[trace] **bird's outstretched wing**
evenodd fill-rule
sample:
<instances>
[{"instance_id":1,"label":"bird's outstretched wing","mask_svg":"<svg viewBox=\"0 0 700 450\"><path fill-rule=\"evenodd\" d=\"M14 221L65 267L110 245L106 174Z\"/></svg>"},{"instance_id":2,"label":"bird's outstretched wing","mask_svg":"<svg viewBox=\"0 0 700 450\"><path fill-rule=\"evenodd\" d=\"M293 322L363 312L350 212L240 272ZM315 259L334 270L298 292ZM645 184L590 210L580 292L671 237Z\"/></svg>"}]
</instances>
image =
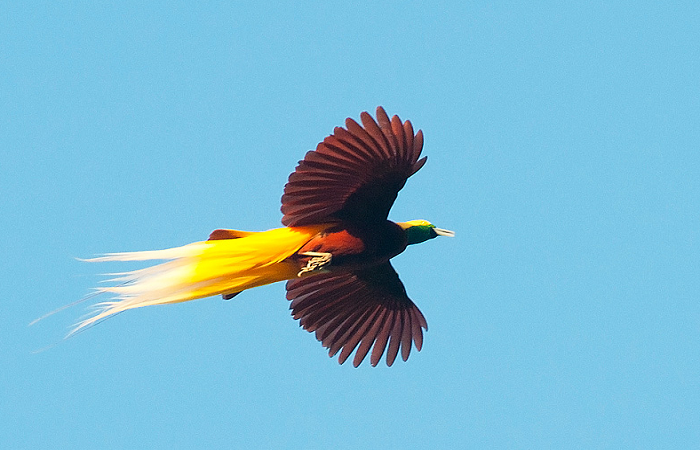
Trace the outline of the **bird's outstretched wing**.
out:
<instances>
[{"instance_id":1,"label":"bird's outstretched wing","mask_svg":"<svg viewBox=\"0 0 700 450\"><path fill-rule=\"evenodd\" d=\"M293 317L300 320L300 325L309 332L315 332L317 338L329 351L329 355L333 356L340 350L339 361L341 365L357 347L353 364L356 368L372 348L370 360L372 366L376 366L387 348L386 364L392 366L400 347L403 360L408 360L412 344L420 351L423 340L422 329L428 330L426 320L418 308L408 297L403 285L389 262L353 272L319 275L294 279L287 282L287 298L292 301L290 307Z\"/></svg>"},{"instance_id":2,"label":"bird's outstretched wing","mask_svg":"<svg viewBox=\"0 0 700 450\"><path fill-rule=\"evenodd\" d=\"M366 111L361 114L362 126L349 117L346 121L346 128L336 127L333 134L324 139L314 151L309 151L290 176L284 190L281 210L283 214L282 223L286 226L297 226L337 221L360 221L366 223L386 220L389 210L407 179L424 165L426 157L419 159L423 144L423 136L420 130L415 135L410 121L403 122L395 115L390 120L383 107L377 107L377 122Z\"/></svg>"}]
</instances>

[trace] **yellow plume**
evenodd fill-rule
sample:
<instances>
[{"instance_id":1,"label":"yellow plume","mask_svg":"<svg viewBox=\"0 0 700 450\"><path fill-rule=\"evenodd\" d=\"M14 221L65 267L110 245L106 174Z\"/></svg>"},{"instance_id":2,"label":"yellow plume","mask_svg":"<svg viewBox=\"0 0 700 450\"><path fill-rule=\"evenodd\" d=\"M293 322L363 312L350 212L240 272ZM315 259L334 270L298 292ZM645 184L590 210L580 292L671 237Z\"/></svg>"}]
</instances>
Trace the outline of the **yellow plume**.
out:
<instances>
[{"instance_id":1,"label":"yellow plume","mask_svg":"<svg viewBox=\"0 0 700 450\"><path fill-rule=\"evenodd\" d=\"M235 239L219 239L193 243L180 247L162 250L121 253L114 253L87 260L93 262L163 260L168 261L151 267L118 274L107 282L119 283L114 286L96 289L97 293L110 293L115 295L114 300L97 304L98 313L76 325L72 334L105 318L123 311L144 306L182 302L222 294L239 292L254 287L294 278L299 271L298 265L285 260L292 255L315 235L330 225L321 225L272 229L264 232L237 232L242 237Z\"/></svg>"}]
</instances>

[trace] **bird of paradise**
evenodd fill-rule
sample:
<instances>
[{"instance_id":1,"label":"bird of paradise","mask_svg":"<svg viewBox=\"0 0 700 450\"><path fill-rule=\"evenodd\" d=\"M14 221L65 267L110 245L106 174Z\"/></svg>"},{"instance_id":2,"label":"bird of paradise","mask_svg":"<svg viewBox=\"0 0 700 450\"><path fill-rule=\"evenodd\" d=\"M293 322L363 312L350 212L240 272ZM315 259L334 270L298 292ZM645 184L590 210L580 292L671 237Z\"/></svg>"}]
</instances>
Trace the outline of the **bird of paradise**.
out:
<instances>
[{"instance_id":1,"label":"bird of paradise","mask_svg":"<svg viewBox=\"0 0 700 450\"><path fill-rule=\"evenodd\" d=\"M400 349L403 361L408 359L412 345L420 352L427 324L423 315L410 298L389 260L408 246L440 236L454 236L454 232L438 228L424 219L395 223L387 220L390 208L407 179L424 165L427 157L419 158L424 144L422 131L414 132L410 121L402 122L397 115L390 119L382 107L377 107L375 120L366 111L361 114L361 125L348 117L345 128L338 127L299 163L286 184L282 198L283 227L262 232L216 229L207 240L171 249L107 254L89 261L131 261L166 260L161 264L120 274L111 280L115 285L96 289L97 293L113 294L114 299L97 305L98 313L76 325L74 333L117 313L144 306L176 303L218 295L227 300L250 288L285 280L293 317L309 332L314 332L331 357L338 353L342 365L355 350L353 364L356 368L371 350L370 363L375 367L386 350L386 365L392 365Z\"/></svg>"}]
</instances>

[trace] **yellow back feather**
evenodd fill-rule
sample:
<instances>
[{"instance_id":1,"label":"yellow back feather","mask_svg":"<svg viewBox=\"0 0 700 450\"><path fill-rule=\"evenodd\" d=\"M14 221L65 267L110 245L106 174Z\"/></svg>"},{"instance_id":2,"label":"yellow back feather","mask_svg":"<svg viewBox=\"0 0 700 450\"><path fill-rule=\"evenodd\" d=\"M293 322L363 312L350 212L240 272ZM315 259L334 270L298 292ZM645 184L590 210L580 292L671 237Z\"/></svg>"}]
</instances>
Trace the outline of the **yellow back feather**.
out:
<instances>
[{"instance_id":1,"label":"yellow back feather","mask_svg":"<svg viewBox=\"0 0 700 450\"><path fill-rule=\"evenodd\" d=\"M98 304L98 313L76 325L74 333L107 317L129 309L152 305L182 302L225 293L231 293L296 277L299 269L297 265L285 260L291 256L315 235L331 225L325 225L279 228L261 232L239 232L242 237L235 239L219 239L193 243L180 247L163 250L109 254L87 261L122 261L169 260L163 263L143 269L123 273L109 281L118 284L96 290L100 293L111 293L115 295L114 300Z\"/></svg>"}]
</instances>

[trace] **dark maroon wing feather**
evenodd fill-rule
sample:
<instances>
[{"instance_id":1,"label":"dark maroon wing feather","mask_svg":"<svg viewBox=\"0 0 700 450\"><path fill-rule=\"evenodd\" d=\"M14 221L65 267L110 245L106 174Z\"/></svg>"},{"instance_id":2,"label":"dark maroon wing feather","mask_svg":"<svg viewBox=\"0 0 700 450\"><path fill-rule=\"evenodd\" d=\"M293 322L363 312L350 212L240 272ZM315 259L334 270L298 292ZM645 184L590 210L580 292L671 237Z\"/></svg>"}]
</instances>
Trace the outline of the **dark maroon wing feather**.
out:
<instances>
[{"instance_id":1,"label":"dark maroon wing feather","mask_svg":"<svg viewBox=\"0 0 700 450\"><path fill-rule=\"evenodd\" d=\"M420 351L423 340L423 329L428 330L425 318L417 307L408 297L404 287L390 263L380 265L352 272L324 274L290 280L287 284L287 298L292 301L290 307L293 317L300 320L300 325L309 332L315 332L317 338L328 350L331 357L340 352L339 361L342 365L356 349L353 365L357 367L372 349L370 363L375 367L386 350L386 363L391 367L400 349L403 361L408 359L412 344Z\"/></svg>"},{"instance_id":2,"label":"dark maroon wing feather","mask_svg":"<svg viewBox=\"0 0 700 450\"><path fill-rule=\"evenodd\" d=\"M422 132L418 131L415 135L410 121L402 122L396 115L390 119L382 107L378 107L376 121L366 111L361 114L361 125L352 119L346 119L346 128L335 127L334 133L318 145L316 150L308 152L291 175L285 187L281 210L284 215L282 221L285 226L297 226L337 221L361 221L365 223L386 220L390 209L400 190L410 176L422 167L426 158L419 159L423 144Z\"/></svg>"}]
</instances>

